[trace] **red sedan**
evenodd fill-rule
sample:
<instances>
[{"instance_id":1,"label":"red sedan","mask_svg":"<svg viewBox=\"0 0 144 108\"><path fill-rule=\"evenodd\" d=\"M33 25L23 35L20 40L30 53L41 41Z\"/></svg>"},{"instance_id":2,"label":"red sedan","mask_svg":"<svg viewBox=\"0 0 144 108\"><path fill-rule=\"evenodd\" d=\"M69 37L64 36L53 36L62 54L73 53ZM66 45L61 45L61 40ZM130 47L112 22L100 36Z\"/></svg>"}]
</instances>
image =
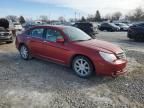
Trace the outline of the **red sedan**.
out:
<instances>
[{"instance_id":1,"label":"red sedan","mask_svg":"<svg viewBox=\"0 0 144 108\"><path fill-rule=\"evenodd\" d=\"M81 77L85 78L91 76L94 72L99 75L106 75L117 76L126 72L125 69L127 62L125 54L123 50L119 47L110 43L103 41L95 39L93 39L88 35L82 31L74 27L64 26L36 26L26 31L20 35L16 37L16 46L19 51L21 56L24 60L28 60L33 57L40 58L47 60L50 60L57 63L63 64L67 66L70 66L79 77Z\"/></svg>"}]
</instances>

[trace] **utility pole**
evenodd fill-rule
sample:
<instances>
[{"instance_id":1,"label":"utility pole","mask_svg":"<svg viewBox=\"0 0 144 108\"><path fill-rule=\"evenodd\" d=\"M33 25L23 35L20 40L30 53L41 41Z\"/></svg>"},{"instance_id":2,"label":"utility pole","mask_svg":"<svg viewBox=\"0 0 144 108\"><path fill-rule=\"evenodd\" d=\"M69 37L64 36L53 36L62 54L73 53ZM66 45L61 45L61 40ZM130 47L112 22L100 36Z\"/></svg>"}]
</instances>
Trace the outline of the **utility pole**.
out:
<instances>
[{"instance_id":1,"label":"utility pole","mask_svg":"<svg viewBox=\"0 0 144 108\"><path fill-rule=\"evenodd\" d=\"M81 16L79 12L79 21L81 18Z\"/></svg>"},{"instance_id":2,"label":"utility pole","mask_svg":"<svg viewBox=\"0 0 144 108\"><path fill-rule=\"evenodd\" d=\"M76 15L77 13L75 11L75 23L76 21Z\"/></svg>"}]
</instances>

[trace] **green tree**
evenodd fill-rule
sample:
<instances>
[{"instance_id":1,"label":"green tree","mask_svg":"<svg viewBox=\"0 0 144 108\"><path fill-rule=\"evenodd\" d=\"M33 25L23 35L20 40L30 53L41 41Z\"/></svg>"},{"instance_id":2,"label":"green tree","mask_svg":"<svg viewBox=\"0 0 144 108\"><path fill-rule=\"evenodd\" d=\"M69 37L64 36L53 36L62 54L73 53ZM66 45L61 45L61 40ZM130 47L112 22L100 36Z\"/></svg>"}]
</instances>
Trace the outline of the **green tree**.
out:
<instances>
[{"instance_id":1,"label":"green tree","mask_svg":"<svg viewBox=\"0 0 144 108\"><path fill-rule=\"evenodd\" d=\"M95 17L95 21L96 21L100 22L101 20L101 16L99 10L97 10L96 13Z\"/></svg>"},{"instance_id":2,"label":"green tree","mask_svg":"<svg viewBox=\"0 0 144 108\"><path fill-rule=\"evenodd\" d=\"M19 21L22 25L23 24L26 22L23 16L20 16Z\"/></svg>"},{"instance_id":3,"label":"green tree","mask_svg":"<svg viewBox=\"0 0 144 108\"><path fill-rule=\"evenodd\" d=\"M82 22L86 22L86 20L84 16L83 15L80 21Z\"/></svg>"}]
</instances>

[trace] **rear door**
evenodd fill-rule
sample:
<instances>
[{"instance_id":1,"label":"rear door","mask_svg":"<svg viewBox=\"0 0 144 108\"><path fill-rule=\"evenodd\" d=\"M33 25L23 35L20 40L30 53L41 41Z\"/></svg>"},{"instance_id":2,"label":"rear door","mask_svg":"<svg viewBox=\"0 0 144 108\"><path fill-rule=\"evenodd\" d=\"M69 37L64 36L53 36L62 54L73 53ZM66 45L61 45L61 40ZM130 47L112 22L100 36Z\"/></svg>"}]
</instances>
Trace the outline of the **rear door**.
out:
<instances>
[{"instance_id":1,"label":"rear door","mask_svg":"<svg viewBox=\"0 0 144 108\"><path fill-rule=\"evenodd\" d=\"M42 44L43 46L42 42L43 43L44 29L45 28L40 27L36 27L38 28L35 28L29 31L29 35L31 36L27 37L28 38L27 41L28 39L27 43L31 53L34 55L39 56L43 56L42 52L43 50L43 48Z\"/></svg>"}]
</instances>

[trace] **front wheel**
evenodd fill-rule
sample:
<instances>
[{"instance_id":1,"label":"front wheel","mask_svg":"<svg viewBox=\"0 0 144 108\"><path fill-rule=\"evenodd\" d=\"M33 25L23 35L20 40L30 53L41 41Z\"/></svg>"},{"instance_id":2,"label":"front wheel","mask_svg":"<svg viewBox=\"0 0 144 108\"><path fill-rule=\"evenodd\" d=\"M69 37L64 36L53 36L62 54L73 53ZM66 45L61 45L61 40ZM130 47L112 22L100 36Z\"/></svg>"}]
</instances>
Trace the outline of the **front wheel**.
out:
<instances>
[{"instance_id":1,"label":"front wheel","mask_svg":"<svg viewBox=\"0 0 144 108\"><path fill-rule=\"evenodd\" d=\"M21 58L25 60L29 60L31 57L28 49L25 45L21 45L20 48L20 52Z\"/></svg>"},{"instance_id":2,"label":"front wheel","mask_svg":"<svg viewBox=\"0 0 144 108\"><path fill-rule=\"evenodd\" d=\"M91 76L94 70L93 66L90 60L87 58L83 56L78 56L74 58L72 65L72 67L75 72L79 77L83 78L87 78Z\"/></svg>"}]
</instances>

